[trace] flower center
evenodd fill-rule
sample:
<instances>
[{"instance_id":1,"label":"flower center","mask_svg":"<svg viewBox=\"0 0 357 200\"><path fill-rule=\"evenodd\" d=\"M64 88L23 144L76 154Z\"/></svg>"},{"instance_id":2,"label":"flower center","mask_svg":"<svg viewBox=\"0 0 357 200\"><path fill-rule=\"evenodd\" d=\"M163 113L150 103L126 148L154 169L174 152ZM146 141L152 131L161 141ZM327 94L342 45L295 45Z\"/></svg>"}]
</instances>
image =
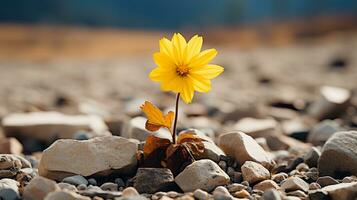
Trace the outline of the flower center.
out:
<instances>
[{"instance_id":1,"label":"flower center","mask_svg":"<svg viewBox=\"0 0 357 200\"><path fill-rule=\"evenodd\" d=\"M189 68L186 66L178 66L176 69L177 74L180 76L186 76L189 72Z\"/></svg>"}]
</instances>

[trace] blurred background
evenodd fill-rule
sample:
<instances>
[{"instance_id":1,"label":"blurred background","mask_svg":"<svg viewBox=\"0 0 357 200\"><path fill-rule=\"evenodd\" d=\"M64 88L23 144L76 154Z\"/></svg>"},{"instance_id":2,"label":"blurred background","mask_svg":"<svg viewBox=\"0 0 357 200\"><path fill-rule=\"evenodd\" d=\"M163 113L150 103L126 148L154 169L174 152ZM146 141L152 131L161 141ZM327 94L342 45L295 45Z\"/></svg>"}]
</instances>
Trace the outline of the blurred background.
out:
<instances>
[{"instance_id":1,"label":"blurred background","mask_svg":"<svg viewBox=\"0 0 357 200\"><path fill-rule=\"evenodd\" d=\"M69 113L88 112L98 113L102 115L116 115L122 113L139 113L138 107L146 98L164 107L172 105L172 95L160 92L158 85L147 78L148 73L155 67L151 54L158 50L158 40L163 37L170 37L175 32L181 32L188 38L196 34L203 35L205 39L205 48L216 48L220 52L214 62L227 68L225 73L214 81L212 93L196 95L194 101L210 105L218 105L223 112L230 112L234 108L241 106L247 110L260 104L270 102L291 102L301 98L308 103L315 99L321 86L325 85L342 87L351 90L356 90L357 82L357 1L353 0L220 0L171 1L159 0L144 1L104 0L100 1L88 0L13 0L0 2L0 117L12 112L47 110L58 110Z\"/></svg>"}]
</instances>

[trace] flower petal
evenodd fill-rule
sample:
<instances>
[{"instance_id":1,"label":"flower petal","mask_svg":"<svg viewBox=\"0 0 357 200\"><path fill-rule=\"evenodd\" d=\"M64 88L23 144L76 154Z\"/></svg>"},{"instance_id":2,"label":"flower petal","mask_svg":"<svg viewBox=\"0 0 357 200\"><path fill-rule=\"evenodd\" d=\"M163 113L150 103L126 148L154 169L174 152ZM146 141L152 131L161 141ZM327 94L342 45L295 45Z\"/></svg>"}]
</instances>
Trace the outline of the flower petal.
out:
<instances>
[{"instance_id":1,"label":"flower petal","mask_svg":"<svg viewBox=\"0 0 357 200\"><path fill-rule=\"evenodd\" d=\"M175 61L170 57L164 53L158 52L153 54L153 58L156 64L157 65L164 68L175 68Z\"/></svg>"},{"instance_id":2,"label":"flower petal","mask_svg":"<svg viewBox=\"0 0 357 200\"><path fill-rule=\"evenodd\" d=\"M194 90L205 93L210 91L211 89L211 81L209 79L205 79L205 78L199 75L195 74L190 74L189 76L191 79L193 84Z\"/></svg>"},{"instance_id":3,"label":"flower petal","mask_svg":"<svg viewBox=\"0 0 357 200\"><path fill-rule=\"evenodd\" d=\"M199 55L194 57L189 65L189 67L193 68L198 67L200 67L208 64L217 54L217 50L215 49L210 49L202 51Z\"/></svg>"},{"instance_id":4,"label":"flower petal","mask_svg":"<svg viewBox=\"0 0 357 200\"><path fill-rule=\"evenodd\" d=\"M203 41L203 38L197 35L195 35L195 36L191 38L186 47L186 52L185 50L186 56L185 64L191 61L191 59L199 54L201 50Z\"/></svg>"},{"instance_id":5,"label":"flower petal","mask_svg":"<svg viewBox=\"0 0 357 200\"><path fill-rule=\"evenodd\" d=\"M190 69L190 73L199 75L206 79L212 79L216 77L224 71L224 68L220 66L211 64L212 65L207 65L202 67Z\"/></svg>"},{"instance_id":6,"label":"flower petal","mask_svg":"<svg viewBox=\"0 0 357 200\"><path fill-rule=\"evenodd\" d=\"M149 78L154 81L159 82L166 81L164 80L169 80L173 79L176 73L171 69L169 69L161 67L157 67L151 71L149 75Z\"/></svg>"},{"instance_id":7,"label":"flower petal","mask_svg":"<svg viewBox=\"0 0 357 200\"><path fill-rule=\"evenodd\" d=\"M175 33L172 38L173 51L175 56L177 56L178 65L183 65L184 57L184 52L186 48L187 44L185 38L179 33Z\"/></svg>"},{"instance_id":8,"label":"flower petal","mask_svg":"<svg viewBox=\"0 0 357 200\"><path fill-rule=\"evenodd\" d=\"M187 77L183 79L183 85L181 94L181 98L183 99L186 104L191 103L192 100L194 95L194 89L193 84L191 79Z\"/></svg>"}]
</instances>

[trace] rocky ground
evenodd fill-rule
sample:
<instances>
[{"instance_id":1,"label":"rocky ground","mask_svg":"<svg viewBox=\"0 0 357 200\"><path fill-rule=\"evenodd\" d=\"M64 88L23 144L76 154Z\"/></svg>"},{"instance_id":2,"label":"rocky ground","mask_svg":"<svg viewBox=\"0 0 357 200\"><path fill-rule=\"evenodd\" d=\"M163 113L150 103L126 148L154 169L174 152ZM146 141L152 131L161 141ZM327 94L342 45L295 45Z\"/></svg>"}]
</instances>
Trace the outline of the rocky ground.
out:
<instances>
[{"instance_id":1,"label":"rocky ground","mask_svg":"<svg viewBox=\"0 0 357 200\"><path fill-rule=\"evenodd\" d=\"M353 200L357 198L357 41L356 34L341 34L324 43L313 41L281 47L263 47L241 50L215 45L220 53L215 62L225 67L223 75L213 81L213 91L208 94L196 94L192 105L180 104L179 127L180 131L190 129L204 140L204 154L175 175L167 168L143 168L138 165L138 153L142 149L146 137L151 134L145 130L145 120L138 107L147 99L164 109L173 109L174 95L160 92L158 86L147 78L147 74L154 67L150 53L134 54L105 59L64 59L36 60L0 58L0 114L1 118L0 149L0 199L57 200L62 199L172 200L210 200L242 199L287 200L303 199L320 200Z\"/></svg>"}]
</instances>

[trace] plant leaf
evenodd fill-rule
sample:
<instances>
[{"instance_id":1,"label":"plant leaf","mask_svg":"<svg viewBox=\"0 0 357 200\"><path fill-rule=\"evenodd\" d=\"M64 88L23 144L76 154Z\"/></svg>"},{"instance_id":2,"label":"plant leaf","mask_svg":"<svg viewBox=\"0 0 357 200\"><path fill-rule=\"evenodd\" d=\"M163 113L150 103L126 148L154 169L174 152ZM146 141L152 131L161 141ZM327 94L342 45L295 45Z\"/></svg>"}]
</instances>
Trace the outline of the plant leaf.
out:
<instances>
[{"instance_id":1,"label":"plant leaf","mask_svg":"<svg viewBox=\"0 0 357 200\"><path fill-rule=\"evenodd\" d=\"M169 112L165 115L162 113L160 109L155 106L150 102L149 101L145 101L143 105L140 107L142 110L146 115L148 119L145 125L145 128L150 131L157 131L159 128L164 127L170 130L171 130L172 123L174 118L174 112L171 111Z\"/></svg>"}]
</instances>

